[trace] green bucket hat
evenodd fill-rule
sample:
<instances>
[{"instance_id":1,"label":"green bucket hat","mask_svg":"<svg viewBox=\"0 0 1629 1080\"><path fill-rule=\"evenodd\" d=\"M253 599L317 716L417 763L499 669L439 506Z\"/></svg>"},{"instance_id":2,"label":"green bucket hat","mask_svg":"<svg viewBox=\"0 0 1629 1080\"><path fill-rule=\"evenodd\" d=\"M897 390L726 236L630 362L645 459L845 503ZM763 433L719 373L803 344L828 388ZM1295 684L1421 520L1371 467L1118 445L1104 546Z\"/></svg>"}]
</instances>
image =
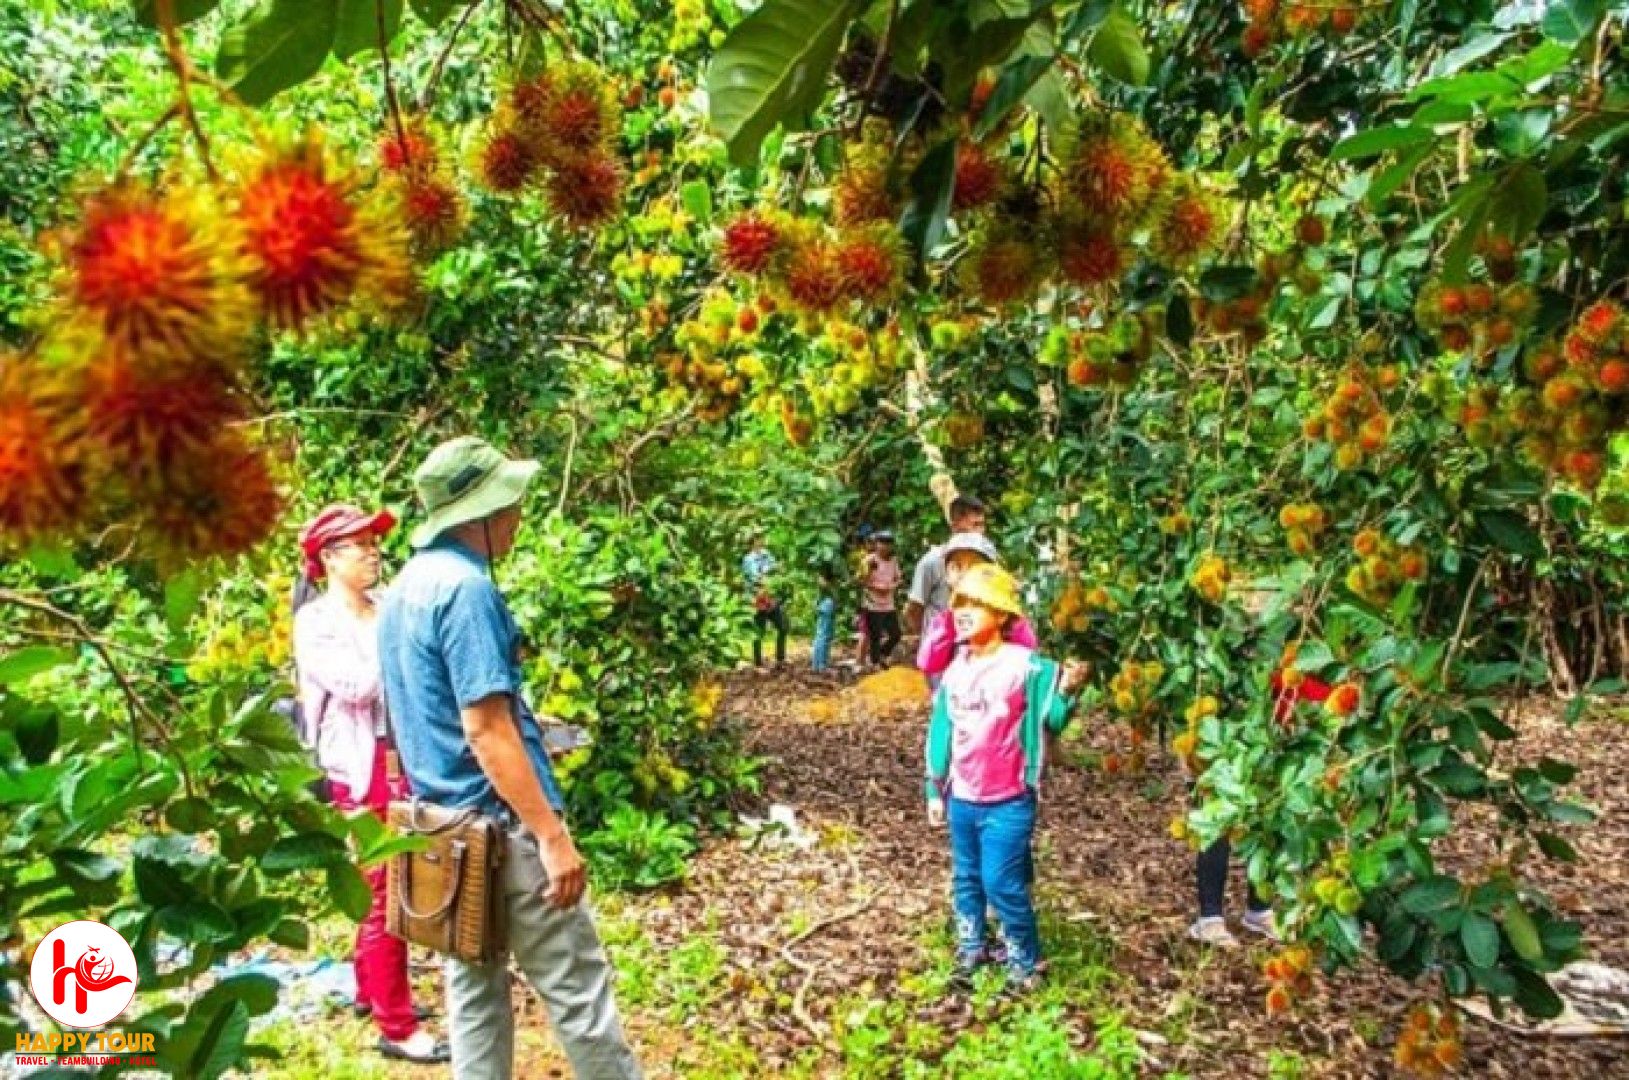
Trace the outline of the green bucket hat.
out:
<instances>
[{"instance_id":1,"label":"green bucket hat","mask_svg":"<svg viewBox=\"0 0 1629 1080\"><path fill-rule=\"evenodd\" d=\"M425 547L453 526L483 519L520 502L541 466L536 460L508 459L483 439L464 435L441 444L431 451L414 475L415 488L428 518L413 531L410 540L415 548Z\"/></svg>"}]
</instances>

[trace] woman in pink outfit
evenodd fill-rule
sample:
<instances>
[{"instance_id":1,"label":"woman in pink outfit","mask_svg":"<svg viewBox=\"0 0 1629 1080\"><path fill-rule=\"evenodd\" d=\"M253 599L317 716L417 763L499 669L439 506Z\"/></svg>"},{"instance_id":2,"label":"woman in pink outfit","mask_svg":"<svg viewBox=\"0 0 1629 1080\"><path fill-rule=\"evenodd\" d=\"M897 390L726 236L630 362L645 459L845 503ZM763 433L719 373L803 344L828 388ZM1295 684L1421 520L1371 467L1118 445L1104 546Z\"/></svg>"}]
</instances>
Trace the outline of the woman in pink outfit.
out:
<instances>
[{"instance_id":1,"label":"woman in pink outfit","mask_svg":"<svg viewBox=\"0 0 1629 1080\"><path fill-rule=\"evenodd\" d=\"M333 803L346 813L364 806L383 819L393 795L386 768L386 722L376 642L374 588L381 576L380 538L394 527L396 518L387 511L367 512L350 505L328 506L301 530L300 544L304 559L304 593L310 596L323 581L327 589L299 606L294 619L294 652L306 739L328 777ZM422 1028L412 1000L406 944L385 931L386 872L381 866L364 871L373 893L372 907L358 928L354 956L358 1007L370 1010L381 1035L378 1046L383 1056L427 1065L450 1060L449 1047Z\"/></svg>"}]
</instances>

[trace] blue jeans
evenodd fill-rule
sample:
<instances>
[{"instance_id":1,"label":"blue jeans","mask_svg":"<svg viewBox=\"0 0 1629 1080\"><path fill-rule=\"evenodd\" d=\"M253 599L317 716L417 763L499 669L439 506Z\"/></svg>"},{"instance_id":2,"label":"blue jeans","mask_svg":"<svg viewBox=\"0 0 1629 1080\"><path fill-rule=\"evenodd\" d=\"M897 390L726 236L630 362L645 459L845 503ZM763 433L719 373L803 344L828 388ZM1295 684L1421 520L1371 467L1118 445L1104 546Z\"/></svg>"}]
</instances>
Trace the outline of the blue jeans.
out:
<instances>
[{"instance_id":1,"label":"blue jeans","mask_svg":"<svg viewBox=\"0 0 1629 1080\"><path fill-rule=\"evenodd\" d=\"M953 873L953 900L960 957L970 957L982 951L986 929L986 906L993 908L1001 926L1011 968L1024 976L1034 972L1040 957L1038 933L1032 894L1033 869L1032 841L1036 817L1036 800L1033 791L1004 801L985 805L952 798L947 802Z\"/></svg>"},{"instance_id":2,"label":"blue jeans","mask_svg":"<svg viewBox=\"0 0 1629 1080\"><path fill-rule=\"evenodd\" d=\"M811 667L816 672L828 670L830 659L830 652L834 635L835 617L822 615L817 618L817 624L812 649Z\"/></svg>"}]
</instances>

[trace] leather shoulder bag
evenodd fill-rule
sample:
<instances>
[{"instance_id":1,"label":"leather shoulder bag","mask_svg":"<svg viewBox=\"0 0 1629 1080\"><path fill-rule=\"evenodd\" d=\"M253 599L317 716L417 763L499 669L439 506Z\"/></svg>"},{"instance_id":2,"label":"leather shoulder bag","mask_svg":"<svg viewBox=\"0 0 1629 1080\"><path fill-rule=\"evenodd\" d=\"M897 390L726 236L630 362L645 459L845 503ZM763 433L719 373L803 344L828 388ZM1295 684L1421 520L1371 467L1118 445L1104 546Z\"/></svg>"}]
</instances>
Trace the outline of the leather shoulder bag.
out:
<instances>
[{"instance_id":1,"label":"leather shoulder bag","mask_svg":"<svg viewBox=\"0 0 1629 1080\"><path fill-rule=\"evenodd\" d=\"M505 834L499 823L471 808L451 810L410 798L390 802L389 823L399 834L424 838L425 848L394 855L387 866L387 932L406 941L467 962L488 962L503 956L507 947L501 879Z\"/></svg>"}]
</instances>

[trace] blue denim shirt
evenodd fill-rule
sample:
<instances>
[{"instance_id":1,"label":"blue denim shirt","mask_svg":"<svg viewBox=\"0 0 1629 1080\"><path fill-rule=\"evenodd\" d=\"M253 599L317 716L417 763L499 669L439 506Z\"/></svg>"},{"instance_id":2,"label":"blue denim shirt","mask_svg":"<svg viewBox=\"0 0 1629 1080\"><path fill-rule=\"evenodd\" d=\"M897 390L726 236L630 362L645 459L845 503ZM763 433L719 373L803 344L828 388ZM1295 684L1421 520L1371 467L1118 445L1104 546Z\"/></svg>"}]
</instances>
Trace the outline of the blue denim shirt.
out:
<instances>
[{"instance_id":1,"label":"blue denim shirt","mask_svg":"<svg viewBox=\"0 0 1629 1080\"><path fill-rule=\"evenodd\" d=\"M526 751L551 806L562 812L563 800L543 743L541 728L522 695L518 629L482 558L445 536L411 557L384 595L378 618L379 656L384 692L402 768L415 795L434 805L452 808L473 807L494 815L504 807L491 782L478 763L464 733L459 710L497 692L510 696Z\"/></svg>"},{"instance_id":2,"label":"blue denim shirt","mask_svg":"<svg viewBox=\"0 0 1629 1080\"><path fill-rule=\"evenodd\" d=\"M835 629L836 606L835 599L830 596L825 596L818 602L816 610L817 616L816 635L828 639L832 637Z\"/></svg>"}]
</instances>

